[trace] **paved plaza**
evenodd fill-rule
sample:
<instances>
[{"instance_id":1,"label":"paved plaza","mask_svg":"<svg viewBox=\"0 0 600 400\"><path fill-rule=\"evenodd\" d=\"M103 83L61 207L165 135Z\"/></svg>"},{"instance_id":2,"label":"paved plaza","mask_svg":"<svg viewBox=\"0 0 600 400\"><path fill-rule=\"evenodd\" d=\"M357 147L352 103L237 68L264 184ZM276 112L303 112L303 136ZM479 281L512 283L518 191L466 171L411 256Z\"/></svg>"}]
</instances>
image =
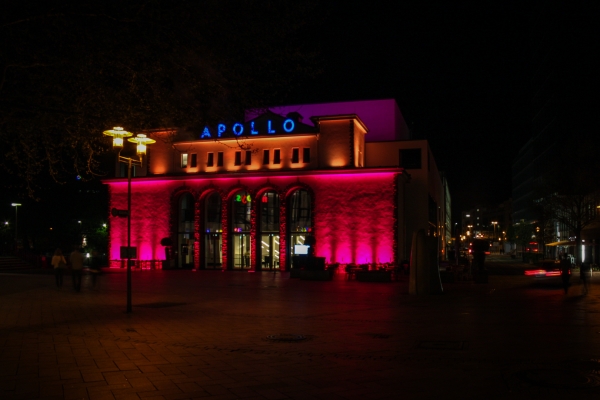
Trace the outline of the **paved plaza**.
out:
<instances>
[{"instance_id":1,"label":"paved plaza","mask_svg":"<svg viewBox=\"0 0 600 400\"><path fill-rule=\"evenodd\" d=\"M559 286L534 284L533 279L519 275L491 275L487 284L445 283L443 295L409 296L407 279L390 283L370 283L347 280L342 272L327 282L290 279L288 273L197 271L137 271L133 273L133 313L126 314L126 273L116 272L103 274L95 288L86 274L81 293L74 292L68 275L62 288L57 289L52 275L41 273L0 273L0 399L389 399L600 398L600 279L595 276L588 296L582 296L578 278L566 296Z\"/></svg>"}]
</instances>

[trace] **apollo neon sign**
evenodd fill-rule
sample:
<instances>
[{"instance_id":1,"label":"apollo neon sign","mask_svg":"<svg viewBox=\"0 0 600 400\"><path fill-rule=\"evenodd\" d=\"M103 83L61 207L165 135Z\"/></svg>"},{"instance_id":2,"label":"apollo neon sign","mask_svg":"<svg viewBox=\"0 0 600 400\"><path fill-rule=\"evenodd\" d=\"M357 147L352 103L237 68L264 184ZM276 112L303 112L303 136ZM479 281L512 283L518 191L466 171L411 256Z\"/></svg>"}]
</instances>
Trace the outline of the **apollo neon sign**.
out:
<instances>
[{"instance_id":1,"label":"apollo neon sign","mask_svg":"<svg viewBox=\"0 0 600 400\"><path fill-rule=\"evenodd\" d=\"M280 125L269 120L260 124L255 121L252 121L244 124L237 122L230 125L222 123L217 125L216 128L211 129L210 127L205 126L200 136L200 139L236 138L237 137L247 136L272 135L284 133L292 133L296 126L294 120L287 118Z\"/></svg>"}]
</instances>

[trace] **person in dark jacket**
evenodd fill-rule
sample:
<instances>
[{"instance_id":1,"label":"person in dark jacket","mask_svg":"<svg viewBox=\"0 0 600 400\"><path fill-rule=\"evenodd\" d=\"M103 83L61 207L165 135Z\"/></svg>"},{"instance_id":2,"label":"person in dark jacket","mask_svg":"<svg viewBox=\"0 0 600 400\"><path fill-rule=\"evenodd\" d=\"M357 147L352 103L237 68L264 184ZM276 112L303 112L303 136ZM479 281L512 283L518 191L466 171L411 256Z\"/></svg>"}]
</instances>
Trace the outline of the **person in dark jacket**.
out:
<instances>
[{"instance_id":1,"label":"person in dark jacket","mask_svg":"<svg viewBox=\"0 0 600 400\"><path fill-rule=\"evenodd\" d=\"M83 255L80 251L79 246L75 246L69 258L71 266L71 270L74 289L78 292L81 290L81 284L83 268L84 260Z\"/></svg>"}]
</instances>

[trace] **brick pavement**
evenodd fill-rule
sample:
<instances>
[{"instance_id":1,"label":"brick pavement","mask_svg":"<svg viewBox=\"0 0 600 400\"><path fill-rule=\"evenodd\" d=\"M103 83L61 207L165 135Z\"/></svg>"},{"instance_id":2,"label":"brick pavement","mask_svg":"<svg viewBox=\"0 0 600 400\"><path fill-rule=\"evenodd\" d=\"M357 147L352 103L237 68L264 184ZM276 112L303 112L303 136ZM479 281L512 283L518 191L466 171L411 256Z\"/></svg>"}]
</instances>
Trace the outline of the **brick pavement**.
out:
<instances>
[{"instance_id":1,"label":"brick pavement","mask_svg":"<svg viewBox=\"0 0 600 400\"><path fill-rule=\"evenodd\" d=\"M445 285L443 296L409 296L407 282L368 283L345 280L340 274L331 282L299 281L286 274L203 271L153 271L133 273L133 313L125 314L125 273L105 273L95 289L85 277L82 292L74 293L67 275L64 288L56 289L52 275L36 274L0 274L0 399L302 399L555 398L598 398L600 391L600 280L595 276L589 295L582 298L578 284L565 296L559 287L533 285L531 279L521 276L491 276L488 284L457 283Z\"/></svg>"}]
</instances>

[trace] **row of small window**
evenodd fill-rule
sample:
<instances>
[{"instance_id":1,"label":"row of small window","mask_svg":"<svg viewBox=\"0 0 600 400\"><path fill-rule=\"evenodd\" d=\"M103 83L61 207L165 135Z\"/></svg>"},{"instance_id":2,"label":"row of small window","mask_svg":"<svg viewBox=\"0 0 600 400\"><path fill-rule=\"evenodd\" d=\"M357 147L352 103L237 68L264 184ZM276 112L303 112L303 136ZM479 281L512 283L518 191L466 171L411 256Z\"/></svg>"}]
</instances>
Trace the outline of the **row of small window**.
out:
<instances>
[{"instance_id":1,"label":"row of small window","mask_svg":"<svg viewBox=\"0 0 600 400\"><path fill-rule=\"evenodd\" d=\"M251 165L252 155L252 151L247 150L245 151L236 151L235 156L234 165L238 166L242 164L242 156L244 152L244 165ZM183 153L181 157L181 167L185 169L188 165L192 168L197 167L197 154L193 154ZM273 153L272 164L281 164L281 149L273 149ZM310 163L310 148L302 148L302 163ZM300 163L300 148L293 148L291 162L294 163ZM267 165L271 163L271 150L265 149L263 152L263 165ZM211 152L207 152L207 167L211 167L215 166L215 153ZM221 168L224 164L224 152L217 152L216 166Z\"/></svg>"}]
</instances>

